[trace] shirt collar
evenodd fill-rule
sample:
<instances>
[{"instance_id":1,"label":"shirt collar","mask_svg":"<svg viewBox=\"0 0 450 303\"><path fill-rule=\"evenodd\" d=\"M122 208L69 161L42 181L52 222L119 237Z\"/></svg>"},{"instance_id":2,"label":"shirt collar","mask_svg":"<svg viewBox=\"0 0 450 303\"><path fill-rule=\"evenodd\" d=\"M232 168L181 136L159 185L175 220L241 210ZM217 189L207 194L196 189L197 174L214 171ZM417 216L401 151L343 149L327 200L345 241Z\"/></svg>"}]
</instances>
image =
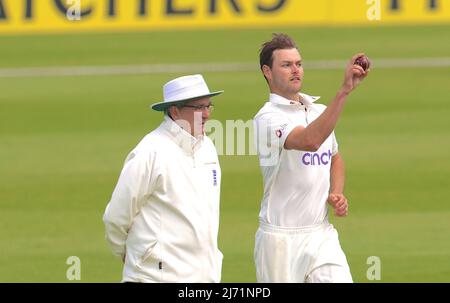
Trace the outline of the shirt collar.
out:
<instances>
[{"instance_id":1,"label":"shirt collar","mask_svg":"<svg viewBox=\"0 0 450 303\"><path fill-rule=\"evenodd\" d=\"M299 104L299 102L292 100L287 99L277 94L273 93L271 93L269 97L269 100L271 103L283 105L295 105ZM311 106L314 102L320 98L320 96L312 96L302 93L297 93L300 95L302 104L307 106Z\"/></svg>"},{"instance_id":2,"label":"shirt collar","mask_svg":"<svg viewBox=\"0 0 450 303\"><path fill-rule=\"evenodd\" d=\"M191 134L186 131L181 127L167 115L165 115L163 123L161 125L170 135L175 143L180 146L183 150L190 154L195 153L200 147L203 140L203 135L197 138L193 137Z\"/></svg>"}]
</instances>

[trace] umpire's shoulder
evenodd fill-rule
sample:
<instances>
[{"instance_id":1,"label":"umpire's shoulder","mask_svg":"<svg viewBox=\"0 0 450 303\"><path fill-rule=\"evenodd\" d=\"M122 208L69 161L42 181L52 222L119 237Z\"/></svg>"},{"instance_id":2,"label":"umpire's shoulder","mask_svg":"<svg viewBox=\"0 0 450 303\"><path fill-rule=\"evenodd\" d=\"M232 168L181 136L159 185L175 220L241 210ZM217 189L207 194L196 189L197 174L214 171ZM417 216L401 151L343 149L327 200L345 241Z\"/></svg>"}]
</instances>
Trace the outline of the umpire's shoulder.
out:
<instances>
[{"instance_id":1,"label":"umpire's shoulder","mask_svg":"<svg viewBox=\"0 0 450 303\"><path fill-rule=\"evenodd\" d=\"M161 142L161 138L152 132L143 137L137 145L131 151L128 155L125 162L126 163L134 159L134 161L146 161L150 159L156 153L158 149L163 148Z\"/></svg>"}]
</instances>

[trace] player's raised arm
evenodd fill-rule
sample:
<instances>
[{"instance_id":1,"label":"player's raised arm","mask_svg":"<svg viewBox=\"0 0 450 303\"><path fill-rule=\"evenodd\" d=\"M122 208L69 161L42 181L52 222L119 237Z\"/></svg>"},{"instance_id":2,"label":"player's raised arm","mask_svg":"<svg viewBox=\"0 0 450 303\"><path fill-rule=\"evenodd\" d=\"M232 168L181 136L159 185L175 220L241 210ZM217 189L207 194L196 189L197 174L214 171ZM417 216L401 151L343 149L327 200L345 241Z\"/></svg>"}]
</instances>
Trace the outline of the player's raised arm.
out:
<instances>
[{"instance_id":1,"label":"player's raised arm","mask_svg":"<svg viewBox=\"0 0 450 303\"><path fill-rule=\"evenodd\" d=\"M366 77L369 72L369 68L365 71L363 67L355 63L355 60L365 55L363 53L359 53L352 57L352 58L346 66L344 80L342 85L335 97L324 112L314 121L306 127L298 126L291 131L285 142L284 146L286 149L290 149L310 151L316 151L328 137L334 129L342 111L347 97L361 82Z\"/></svg>"}]
</instances>

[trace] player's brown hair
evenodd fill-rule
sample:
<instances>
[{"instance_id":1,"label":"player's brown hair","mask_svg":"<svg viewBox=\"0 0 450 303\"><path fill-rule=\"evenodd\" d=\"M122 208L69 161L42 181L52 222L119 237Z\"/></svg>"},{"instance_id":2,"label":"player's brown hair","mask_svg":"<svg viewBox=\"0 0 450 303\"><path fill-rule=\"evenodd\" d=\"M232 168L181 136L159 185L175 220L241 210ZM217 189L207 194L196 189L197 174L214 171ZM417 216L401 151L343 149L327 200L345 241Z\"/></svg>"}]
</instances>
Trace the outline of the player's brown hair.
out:
<instances>
[{"instance_id":1,"label":"player's brown hair","mask_svg":"<svg viewBox=\"0 0 450 303\"><path fill-rule=\"evenodd\" d=\"M272 36L272 40L266 42L262 44L260 51L260 68L262 69L263 65L267 65L272 69L273 59L273 52L278 49L290 49L294 48L298 50L298 49L295 43L288 35L279 33L281 34L274 33Z\"/></svg>"}]
</instances>

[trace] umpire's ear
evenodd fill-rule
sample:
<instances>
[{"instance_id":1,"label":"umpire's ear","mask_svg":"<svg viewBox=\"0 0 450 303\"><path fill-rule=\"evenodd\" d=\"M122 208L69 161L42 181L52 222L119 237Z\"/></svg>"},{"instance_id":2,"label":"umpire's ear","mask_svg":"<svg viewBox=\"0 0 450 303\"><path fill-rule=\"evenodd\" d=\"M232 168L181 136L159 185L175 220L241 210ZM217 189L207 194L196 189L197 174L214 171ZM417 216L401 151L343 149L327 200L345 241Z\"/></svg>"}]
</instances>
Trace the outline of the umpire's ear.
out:
<instances>
[{"instance_id":1,"label":"umpire's ear","mask_svg":"<svg viewBox=\"0 0 450 303\"><path fill-rule=\"evenodd\" d=\"M168 115L172 120L176 120L180 118L179 112L179 108L177 106L173 105L166 110Z\"/></svg>"}]
</instances>

